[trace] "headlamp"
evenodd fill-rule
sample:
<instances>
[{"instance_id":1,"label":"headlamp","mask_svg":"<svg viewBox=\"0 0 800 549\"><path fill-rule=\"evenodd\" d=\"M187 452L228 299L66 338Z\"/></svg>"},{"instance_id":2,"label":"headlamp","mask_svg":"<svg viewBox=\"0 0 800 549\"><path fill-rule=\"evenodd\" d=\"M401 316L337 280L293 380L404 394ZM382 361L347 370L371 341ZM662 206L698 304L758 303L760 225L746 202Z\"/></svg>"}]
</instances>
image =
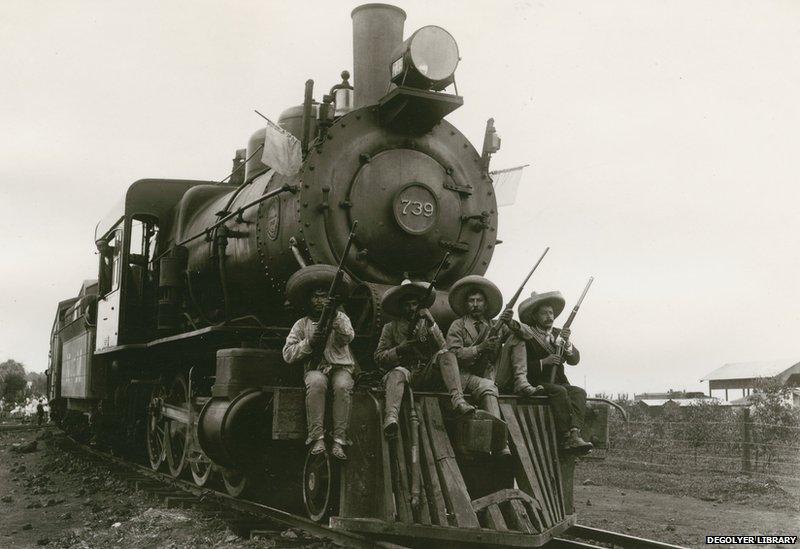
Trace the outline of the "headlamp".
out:
<instances>
[{"instance_id":1,"label":"headlamp","mask_svg":"<svg viewBox=\"0 0 800 549\"><path fill-rule=\"evenodd\" d=\"M405 86L423 89L441 91L453 82L453 76L459 60L459 52L456 42L450 33L438 26L425 26L418 30L399 46L392 57L391 76L392 82L399 86Z\"/></svg>"}]
</instances>

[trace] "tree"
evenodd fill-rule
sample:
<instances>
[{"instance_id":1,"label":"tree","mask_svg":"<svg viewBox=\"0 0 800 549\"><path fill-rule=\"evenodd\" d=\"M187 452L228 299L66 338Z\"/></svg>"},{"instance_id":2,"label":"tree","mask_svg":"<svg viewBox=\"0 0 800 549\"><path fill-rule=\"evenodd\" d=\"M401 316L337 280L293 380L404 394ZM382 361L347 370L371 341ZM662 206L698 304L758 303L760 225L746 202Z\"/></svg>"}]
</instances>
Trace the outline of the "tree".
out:
<instances>
[{"instance_id":1,"label":"tree","mask_svg":"<svg viewBox=\"0 0 800 549\"><path fill-rule=\"evenodd\" d=\"M774 458L781 454L781 450L800 444L800 411L792 407L788 398L792 389L774 378L763 378L759 383L757 389L751 396L753 429L752 434L756 452L756 461L760 452L765 458L764 468L771 465Z\"/></svg>"},{"instance_id":2,"label":"tree","mask_svg":"<svg viewBox=\"0 0 800 549\"><path fill-rule=\"evenodd\" d=\"M30 390L31 396L43 396L47 394L47 378L44 373L34 372L28 372L25 376L27 382L31 383Z\"/></svg>"},{"instance_id":3,"label":"tree","mask_svg":"<svg viewBox=\"0 0 800 549\"><path fill-rule=\"evenodd\" d=\"M25 389L27 385L24 365L12 359L10 359L0 364L0 397L4 398L7 402L15 402L18 398L23 398Z\"/></svg>"}]
</instances>

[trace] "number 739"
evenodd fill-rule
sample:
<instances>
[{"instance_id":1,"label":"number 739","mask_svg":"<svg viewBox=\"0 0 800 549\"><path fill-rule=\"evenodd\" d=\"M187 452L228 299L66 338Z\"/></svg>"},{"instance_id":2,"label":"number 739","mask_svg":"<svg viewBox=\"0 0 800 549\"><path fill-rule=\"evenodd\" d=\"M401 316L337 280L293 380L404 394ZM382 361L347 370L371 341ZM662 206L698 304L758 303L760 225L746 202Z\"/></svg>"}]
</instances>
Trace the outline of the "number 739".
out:
<instances>
[{"instance_id":1,"label":"number 739","mask_svg":"<svg viewBox=\"0 0 800 549\"><path fill-rule=\"evenodd\" d=\"M401 212L404 215L409 215L431 217L434 212L434 205L430 202L413 201L411 200L403 199L401 202L403 206Z\"/></svg>"}]
</instances>

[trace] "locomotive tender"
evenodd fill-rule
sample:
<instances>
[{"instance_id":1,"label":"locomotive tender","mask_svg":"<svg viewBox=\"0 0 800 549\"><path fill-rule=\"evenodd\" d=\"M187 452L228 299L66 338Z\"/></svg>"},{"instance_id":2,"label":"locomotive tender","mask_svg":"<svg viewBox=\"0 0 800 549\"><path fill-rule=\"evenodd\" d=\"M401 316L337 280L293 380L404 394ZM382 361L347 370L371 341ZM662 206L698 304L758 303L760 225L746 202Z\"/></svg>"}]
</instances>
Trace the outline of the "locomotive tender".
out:
<instances>
[{"instance_id":1,"label":"locomotive tender","mask_svg":"<svg viewBox=\"0 0 800 549\"><path fill-rule=\"evenodd\" d=\"M497 241L497 206L488 169L490 156L499 145L490 120L481 154L444 116L464 103L454 84L459 52L453 37L440 27L426 26L403 41L404 11L388 4L367 4L353 9L354 87L346 74L319 103L313 100L313 82L306 83L304 104L284 110L277 123L301 142L302 162L295 173L264 164L265 129L253 133L244 152L238 150L229 182L144 179L131 184L123 201L96 226L95 238L100 257L98 279L83 282L78 296L59 303L51 338L49 394L55 419L70 426L89 418L94 431L128 453L145 445L150 465L178 476L189 473L201 487L219 475L231 495L249 495L288 509L304 508L312 518L358 532L465 543L538 546L575 523L571 495L574 458L559 454L546 399L501 398L502 422L474 418L454 420L443 395L418 393L414 410L406 409L397 441L382 437L382 392L357 386L353 400L350 460L341 466L326 456L307 456L301 371L283 363L280 348L293 321L301 314L285 302L286 279L309 264L339 264L353 221L359 221L359 231L344 263L357 287L344 305L358 334L352 345L362 370L371 371L375 341L385 320L379 307L382 293L405 278L429 280L447 251L451 253L439 276L434 315L444 330L454 316L447 303L447 288L464 275L485 273ZM490 454L499 437L508 437L513 457L504 461ZM422 491L413 503L409 489L414 466L421 477ZM419 447L411 448L411 429L418 429Z\"/></svg>"}]
</instances>

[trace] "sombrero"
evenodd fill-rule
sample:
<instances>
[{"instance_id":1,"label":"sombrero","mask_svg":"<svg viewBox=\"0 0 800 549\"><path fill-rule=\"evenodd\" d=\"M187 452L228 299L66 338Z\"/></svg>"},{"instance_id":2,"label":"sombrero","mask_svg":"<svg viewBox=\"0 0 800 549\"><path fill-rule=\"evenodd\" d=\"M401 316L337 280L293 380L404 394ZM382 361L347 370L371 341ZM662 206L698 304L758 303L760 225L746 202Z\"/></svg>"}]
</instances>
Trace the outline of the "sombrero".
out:
<instances>
[{"instance_id":1,"label":"sombrero","mask_svg":"<svg viewBox=\"0 0 800 549\"><path fill-rule=\"evenodd\" d=\"M295 308L301 309L307 307L311 296L314 290L319 289L328 290L336 275L337 271L336 267L324 264L317 264L304 267L292 274L286 285L286 292L287 298ZM349 295L352 288L352 279L345 273L340 287L339 296L345 298Z\"/></svg>"},{"instance_id":2,"label":"sombrero","mask_svg":"<svg viewBox=\"0 0 800 549\"><path fill-rule=\"evenodd\" d=\"M457 281L450 290L448 299L451 309L459 316L464 316L469 312L466 303L468 295L476 291L480 291L486 297L486 317L491 319L501 311L502 307L502 295L497 286L487 279L478 275L469 275Z\"/></svg>"},{"instance_id":3,"label":"sombrero","mask_svg":"<svg viewBox=\"0 0 800 549\"><path fill-rule=\"evenodd\" d=\"M536 309L543 305L548 305L552 306L556 319L561 313L565 306L565 299L559 291L553 291L541 293L532 292L531 296L525 300L519 305L518 312L519 317L522 322L529 325L533 324L532 316Z\"/></svg>"},{"instance_id":4,"label":"sombrero","mask_svg":"<svg viewBox=\"0 0 800 549\"><path fill-rule=\"evenodd\" d=\"M400 285L392 287L382 296L381 303L381 309L391 316L396 317L401 317L405 315L402 307L403 301L411 297L421 300L424 298L431 283L423 282L413 282L409 280L404 280ZM436 297L435 290L430 293L425 303L420 302L420 308L429 308L435 301Z\"/></svg>"}]
</instances>

